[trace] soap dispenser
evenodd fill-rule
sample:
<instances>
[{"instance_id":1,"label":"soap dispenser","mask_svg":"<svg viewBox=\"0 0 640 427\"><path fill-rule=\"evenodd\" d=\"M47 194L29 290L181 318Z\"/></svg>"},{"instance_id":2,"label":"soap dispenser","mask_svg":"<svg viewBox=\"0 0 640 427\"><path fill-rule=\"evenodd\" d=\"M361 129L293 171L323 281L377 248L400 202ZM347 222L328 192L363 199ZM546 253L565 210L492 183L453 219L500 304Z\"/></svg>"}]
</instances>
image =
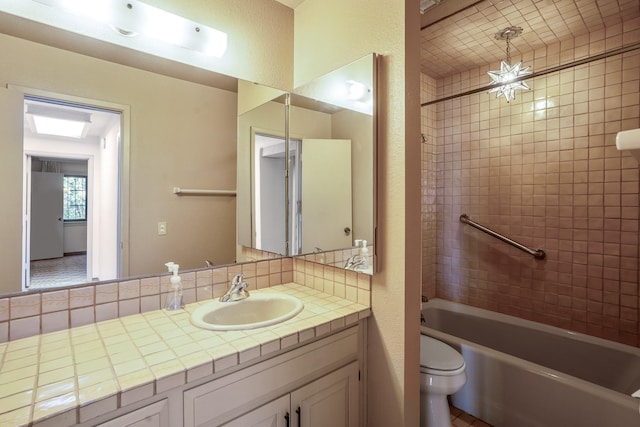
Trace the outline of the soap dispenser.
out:
<instances>
[{"instance_id":1,"label":"soap dispenser","mask_svg":"<svg viewBox=\"0 0 640 427\"><path fill-rule=\"evenodd\" d=\"M180 275L179 277L178 273L179 269L179 265L172 262L168 262L165 264L171 274L172 272L173 274L170 279L171 285L171 290L167 297L165 307L164 305L165 310L171 310L169 311L178 310L184 308L183 298L183 294Z\"/></svg>"},{"instance_id":2,"label":"soap dispenser","mask_svg":"<svg viewBox=\"0 0 640 427\"><path fill-rule=\"evenodd\" d=\"M367 241L363 239L362 244L362 246L360 250L360 254L362 258L362 269L367 269L369 266L369 258L368 260L369 253L369 249L367 245Z\"/></svg>"}]
</instances>

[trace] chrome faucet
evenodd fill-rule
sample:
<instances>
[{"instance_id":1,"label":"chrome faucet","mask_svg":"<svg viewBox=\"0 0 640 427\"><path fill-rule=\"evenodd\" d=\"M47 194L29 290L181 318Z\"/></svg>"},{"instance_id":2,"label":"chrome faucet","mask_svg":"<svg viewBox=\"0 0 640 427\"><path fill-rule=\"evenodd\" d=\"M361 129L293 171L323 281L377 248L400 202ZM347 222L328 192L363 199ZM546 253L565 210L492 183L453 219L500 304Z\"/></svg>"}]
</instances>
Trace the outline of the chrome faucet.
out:
<instances>
[{"instance_id":1,"label":"chrome faucet","mask_svg":"<svg viewBox=\"0 0 640 427\"><path fill-rule=\"evenodd\" d=\"M224 295L219 298L219 302L225 302L236 301L248 298L250 293L245 289L248 287L248 283L243 280L245 276L241 273L235 275L233 279L230 287Z\"/></svg>"},{"instance_id":2,"label":"chrome faucet","mask_svg":"<svg viewBox=\"0 0 640 427\"><path fill-rule=\"evenodd\" d=\"M350 270L357 270L362 267L364 266L364 260L362 256L357 254L350 257L349 257L345 264L344 268Z\"/></svg>"}]
</instances>

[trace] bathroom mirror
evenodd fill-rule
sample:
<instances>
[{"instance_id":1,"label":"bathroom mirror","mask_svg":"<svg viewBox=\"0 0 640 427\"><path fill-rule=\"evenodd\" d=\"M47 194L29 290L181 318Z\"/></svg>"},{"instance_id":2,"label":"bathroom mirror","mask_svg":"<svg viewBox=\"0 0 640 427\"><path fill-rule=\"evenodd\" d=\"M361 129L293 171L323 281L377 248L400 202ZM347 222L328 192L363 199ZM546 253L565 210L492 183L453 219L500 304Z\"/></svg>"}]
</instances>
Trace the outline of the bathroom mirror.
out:
<instances>
[{"instance_id":1,"label":"bathroom mirror","mask_svg":"<svg viewBox=\"0 0 640 427\"><path fill-rule=\"evenodd\" d=\"M25 119L25 95L36 95L58 103L62 101L93 108L97 106L121 113L120 150L119 203L105 203L102 219L120 217L120 236L111 234L111 240L122 239L121 269L110 275L94 274L82 280L56 282L56 286L84 283L94 278L99 281L164 273L164 262L174 261L181 265L181 270L203 268L209 260L216 266L235 262L236 249L235 220L236 203L234 195L175 194L173 188L236 191L237 78L224 77L222 86L217 86L211 81L194 81L162 75L57 49L18 38L0 35L0 45L3 51L12 52L12 66L4 68L3 81L9 83L0 87L0 131L3 135L0 175L6 185L0 229L4 243L0 253L7 267L0 288L0 294L22 291L23 213L25 172L30 169L25 163L26 154L33 154L32 166L41 170L40 161L65 158L83 161L82 170L75 168L71 175L86 175L88 158L93 158L94 173L99 167L98 157L90 152L54 152L52 144L62 142L60 137L39 137L34 152L24 153L25 138L32 136ZM93 150L104 152L112 147L111 138L90 134ZM106 244L99 243L93 257L106 248ZM81 220L72 224L73 232L81 229ZM89 195L89 200L99 202L107 199ZM116 166L104 164L103 170L116 170ZM71 252L85 253L85 248L73 248ZM99 208L89 207L89 216ZM94 109L92 119L95 124L97 115ZM122 231L126 225L129 229L128 235ZM74 145L82 144L79 138Z\"/></svg>"},{"instance_id":2,"label":"bathroom mirror","mask_svg":"<svg viewBox=\"0 0 640 427\"><path fill-rule=\"evenodd\" d=\"M373 261L375 204L375 56L371 54L296 89L291 94L281 94L239 116L239 164L249 172L241 174L249 179L238 178L238 199L239 244L253 248L290 256L317 254L312 260L344 266L357 241L366 241ZM374 269L368 265L360 271L371 273ZM239 98L243 98L243 86L239 86ZM255 91L256 87L245 87L248 92Z\"/></svg>"},{"instance_id":3,"label":"bathroom mirror","mask_svg":"<svg viewBox=\"0 0 640 427\"><path fill-rule=\"evenodd\" d=\"M10 61L3 61L0 83L0 129L2 150L0 172L8 185L0 209L2 241L0 256L7 268L0 284L0 293L18 292L24 269L22 260L23 154L22 150L24 101L23 95L41 91L38 95L91 106L111 103L114 111L121 111L123 159L122 167L120 205L108 203L107 217L121 216L122 234L115 241L122 250L120 279L158 274L165 271L164 263L170 260L179 263L182 271L206 267L207 260L218 266L236 261L237 92L238 79L244 78L288 88L292 77L293 13L275 2L267 1L258 13L250 3L228 7L215 7L216 13L211 15L211 5L178 3L170 12L203 20L203 24L227 33L226 55L217 59L199 51L159 40L125 36L111 27L75 17L55 2L4 2L0 9L0 49ZM206 190L209 194L190 191L173 192L175 187L190 190ZM113 278L98 274L88 279L101 281ZM265 19L273 25L264 27ZM98 136L98 146L105 146Z\"/></svg>"},{"instance_id":4,"label":"bathroom mirror","mask_svg":"<svg viewBox=\"0 0 640 427\"><path fill-rule=\"evenodd\" d=\"M6 183L13 183L5 198L2 232L6 239L2 256L13 267L0 288L0 293L20 292L22 240L20 236L23 186L24 155L21 142L24 136L24 94L33 94L33 87L37 95L91 107L95 101L102 105L102 100L115 100L119 105L108 105L106 109L129 110L120 122L130 139L123 155L121 186L121 202L127 202L127 206L108 206L111 217L121 216L122 224L129 224L130 234L119 236L124 239L120 273L107 277L96 275L95 280L121 279L163 273L165 261L176 261L184 269L204 268L209 260L217 266L236 262L235 216L236 197L175 193L174 188L206 190L232 190L241 188L236 153L238 85L253 84L215 73L195 73L191 70L174 70L167 64L168 75L151 74L125 63L103 61L84 55L65 51L63 61L59 49L29 42L18 33L15 37L0 35L0 46L12 55L12 65L3 78L8 84L1 89L0 106L5 120L0 125L5 141L0 171ZM237 191L238 207L244 193ZM97 136L94 143L105 146ZM178 260L175 248L181 248ZM357 222L353 226L354 233L359 226Z\"/></svg>"}]
</instances>

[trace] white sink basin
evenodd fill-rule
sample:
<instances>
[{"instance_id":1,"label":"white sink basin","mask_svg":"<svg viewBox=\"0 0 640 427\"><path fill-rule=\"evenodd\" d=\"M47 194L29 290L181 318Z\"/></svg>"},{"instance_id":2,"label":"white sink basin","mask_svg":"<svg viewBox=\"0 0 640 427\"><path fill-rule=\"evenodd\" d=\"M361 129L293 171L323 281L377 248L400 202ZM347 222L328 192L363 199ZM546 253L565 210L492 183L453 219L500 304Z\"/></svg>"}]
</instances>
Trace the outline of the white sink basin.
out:
<instances>
[{"instance_id":1,"label":"white sink basin","mask_svg":"<svg viewBox=\"0 0 640 427\"><path fill-rule=\"evenodd\" d=\"M191 322L195 325L202 328L221 331L252 329L273 325L287 320L294 317L303 309L304 305L300 299L285 294L273 293L254 294L245 299L232 302L222 302L215 300L197 308L191 315Z\"/></svg>"}]
</instances>

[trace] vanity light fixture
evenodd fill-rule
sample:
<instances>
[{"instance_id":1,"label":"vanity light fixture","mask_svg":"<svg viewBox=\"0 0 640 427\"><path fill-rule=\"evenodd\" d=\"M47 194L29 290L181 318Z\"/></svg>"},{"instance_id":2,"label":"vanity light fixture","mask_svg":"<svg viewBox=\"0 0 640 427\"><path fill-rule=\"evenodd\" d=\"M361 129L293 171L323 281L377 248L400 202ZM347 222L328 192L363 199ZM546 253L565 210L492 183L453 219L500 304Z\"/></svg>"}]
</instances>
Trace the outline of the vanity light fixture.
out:
<instances>
[{"instance_id":1,"label":"vanity light fixture","mask_svg":"<svg viewBox=\"0 0 640 427\"><path fill-rule=\"evenodd\" d=\"M495 40L506 40L506 61L501 61L500 70L488 71L488 75L492 78L492 84L500 84L500 86L494 87L489 90L489 93L496 93L496 99L503 95L508 103L515 98L515 90L530 90L529 86L522 80L516 80L525 75L533 74L528 67L522 67L522 60L511 66L510 47L510 40L522 34L523 28L513 26L504 29L495 34Z\"/></svg>"},{"instance_id":2,"label":"vanity light fixture","mask_svg":"<svg viewBox=\"0 0 640 427\"><path fill-rule=\"evenodd\" d=\"M209 56L222 57L227 49L227 34L222 32L136 0L34 0L36 2L63 9L72 13L101 22L109 26L120 35L127 37L146 37L179 47L199 52Z\"/></svg>"},{"instance_id":3,"label":"vanity light fixture","mask_svg":"<svg viewBox=\"0 0 640 427\"><path fill-rule=\"evenodd\" d=\"M85 137L91 123L91 114L86 112L48 108L30 104L27 109L26 116L27 123L32 132L43 135L49 135L72 138L81 138Z\"/></svg>"}]
</instances>

